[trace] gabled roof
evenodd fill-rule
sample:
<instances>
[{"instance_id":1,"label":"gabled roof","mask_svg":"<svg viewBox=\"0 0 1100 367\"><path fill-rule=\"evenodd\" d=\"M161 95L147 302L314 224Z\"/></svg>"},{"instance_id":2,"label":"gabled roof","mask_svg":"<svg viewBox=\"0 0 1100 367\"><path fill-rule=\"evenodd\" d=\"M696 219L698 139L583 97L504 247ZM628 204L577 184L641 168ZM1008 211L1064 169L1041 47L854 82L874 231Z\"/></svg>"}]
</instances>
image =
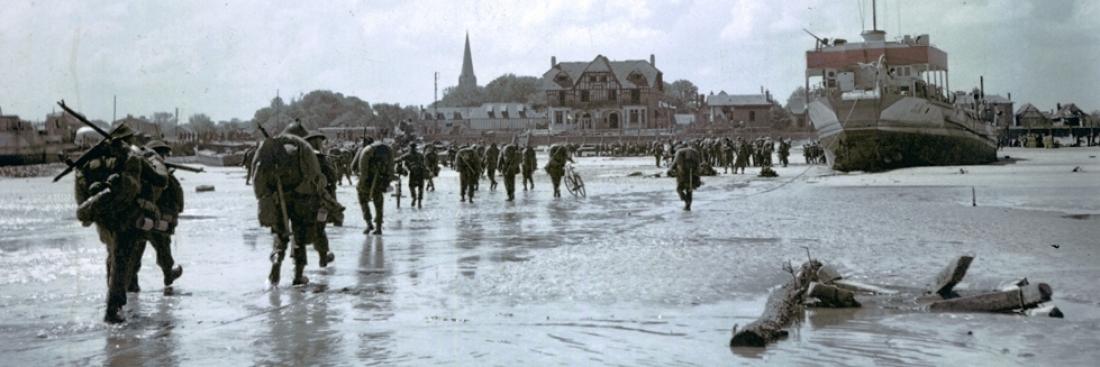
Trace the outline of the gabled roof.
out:
<instances>
[{"instance_id":1,"label":"gabled roof","mask_svg":"<svg viewBox=\"0 0 1100 367\"><path fill-rule=\"evenodd\" d=\"M724 91L722 91L718 94L713 94L708 96L706 101L709 106L764 106L771 105L772 101L768 101L767 95L763 94L758 94L738 95L728 94Z\"/></svg>"},{"instance_id":2,"label":"gabled roof","mask_svg":"<svg viewBox=\"0 0 1100 367\"><path fill-rule=\"evenodd\" d=\"M1066 103L1061 105L1062 108L1054 113L1054 118L1077 117L1088 115L1073 103Z\"/></svg>"},{"instance_id":3,"label":"gabled roof","mask_svg":"<svg viewBox=\"0 0 1100 367\"><path fill-rule=\"evenodd\" d=\"M1019 107L1015 113L1016 115L1020 115L1031 111L1038 112L1042 112L1036 107L1030 103L1025 103Z\"/></svg>"},{"instance_id":4,"label":"gabled roof","mask_svg":"<svg viewBox=\"0 0 1100 367\"><path fill-rule=\"evenodd\" d=\"M581 80L581 76L587 72L599 72L603 73L610 72L623 88L636 88L640 87L630 78L630 74L637 74L644 78L646 87L655 88L660 71L647 61L639 60L611 61L603 55L597 55L591 62L562 62L555 65L543 75L541 82L543 90L556 90L567 89L555 81L559 75L566 77L569 83L575 85Z\"/></svg>"}]
</instances>

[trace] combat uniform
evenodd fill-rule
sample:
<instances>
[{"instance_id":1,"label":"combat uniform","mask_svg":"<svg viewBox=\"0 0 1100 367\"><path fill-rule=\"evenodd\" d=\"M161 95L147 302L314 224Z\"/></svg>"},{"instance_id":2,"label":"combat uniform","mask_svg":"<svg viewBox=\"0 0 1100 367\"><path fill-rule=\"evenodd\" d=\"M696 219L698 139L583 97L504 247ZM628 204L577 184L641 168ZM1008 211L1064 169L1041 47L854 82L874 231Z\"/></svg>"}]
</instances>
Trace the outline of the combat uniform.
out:
<instances>
[{"instance_id":1,"label":"combat uniform","mask_svg":"<svg viewBox=\"0 0 1100 367\"><path fill-rule=\"evenodd\" d=\"M744 173L746 168L749 164L749 159L754 155L752 145L747 141L740 137L738 139L738 152L735 160L734 173L738 173L738 169L740 169L740 173Z\"/></svg>"},{"instance_id":2,"label":"combat uniform","mask_svg":"<svg viewBox=\"0 0 1100 367\"><path fill-rule=\"evenodd\" d=\"M674 175L677 179L677 192L681 200L685 202L684 211L691 211L693 191L699 187L702 183L699 176L701 168L700 165L701 159L700 154L693 148L686 147L678 149L673 162L667 173L670 177Z\"/></svg>"},{"instance_id":3,"label":"combat uniform","mask_svg":"<svg viewBox=\"0 0 1100 367\"><path fill-rule=\"evenodd\" d=\"M460 191L461 201L465 202L468 196L470 202L473 202L476 187L482 167L476 147L467 147L459 150L456 154L454 167L460 175Z\"/></svg>"},{"instance_id":4,"label":"combat uniform","mask_svg":"<svg viewBox=\"0 0 1100 367\"><path fill-rule=\"evenodd\" d=\"M530 185L530 189L533 190L534 188L533 174L537 168L537 162L536 153L533 147L527 144L523 152L522 178L524 191L528 191L528 182Z\"/></svg>"},{"instance_id":5,"label":"combat uniform","mask_svg":"<svg viewBox=\"0 0 1100 367\"><path fill-rule=\"evenodd\" d=\"M564 176L564 170L566 162L573 162L567 147L559 145L552 145L549 150L550 157L548 162L545 167L546 172L550 175L552 182L554 197L561 197L560 190L561 177Z\"/></svg>"},{"instance_id":6,"label":"combat uniform","mask_svg":"<svg viewBox=\"0 0 1100 367\"><path fill-rule=\"evenodd\" d=\"M164 285L167 291L174 281L182 275L183 270L181 266L176 265L171 252L171 238L178 223L178 217L184 206L183 190L177 178L168 169L167 174L167 180L164 186L144 185L142 189L142 195L145 199L139 197L138 202L146 201L155 204L156 212L151 213L150 217L156 217L155 230L148 231L146 239L156 252L156 263L162 271ZM144 252L146 245L145 241L141 241L135 249L129 291L134 292L141 291L138 277ZM160 140L151 142L146 145L144 155L146 159L158 161L162 164L172 148Z\"/></svg>"},{"instance_id":7,"label":"combat uniform","mask_svg":"<svg viewBox=\"0 0 1100 367\"><path fill-rule=\"evenodd\" d=\"M429 144L424 150L424 161L428 171L426 187L427 191L435 191L434 178L438 176L440 170L438 156L435 144Z\"/></svg>"},{"instance_id":8,"label":"combat uniform","mask_svg":"<svg viewBox=\"0 0 1100 367\"><path fill-rule=\"evenodd\" d=\"M327 189L328 180L325 176L312 146L302 138L309 133L297 122L290 125L278 136L266 139L261 144L254 160L255 172L254 191L258 201L258 220L262 226L270 227L274 234L273 249L270 258L272 264L269 280L273 286L279 283L281 266L288 248L288 243L292 243L291 257L295 262L293 285L308 284L308 279L303 275L307 260L305 246L310 243L318 244L318 233L323 233L323 227L330 215L341 216L344 208L338 204Z\"/></svg>"},{"instance_id":9,"label":"combat uniform","mask_svg":"<svg viewBox=\"0 0 1100 367\"><path fill-rule=\"evenodd\" d=\"M495 179L500 152L500 151L496 144L492 143L485 152L483 161L487 175L490 181L490 190L495 191L498 182Z\"/></svg>"},{"instance_id":10,"label":"combat uniform","mask_svg":"<svg viewBox=\"0 0 1100 367\"><path fill-rule=\"evenodd\" d=\"M425 183L425 179L430 177L429 169L426 167L424 155L419 152L415 144L410 144L408 152L401 156L398 160L409 176L409 181L408 185L411 197L413 201L411 205L421 209Z\"/></svg>"},{"instance_id":11,"label":"combat uniform","mask_svg":"<svg viewBox=\"0 0 1100 367\"><path fill-rule=\"evenodd\" d=\"M104 321L111 323L124 322L119 310L127 303L126 290L130 286L136 249L145 242L147 231L152 228L149 218L144 216L143 209L137 202L145 183L165 186L167 170L163 167L151 167L154 163L143 158L139 149L131 145L133 133L126 125L120 125L111 132L111 139L92 149L99 149L97 156L86 161L82 166L76 167L75 186L75 199L78 204L77 219L85 226L96 225L100 240L106 245L108 255L106 261L108 293ZM96 154L91 151L84 154Z\"/></svg>"},{"instance_id":12,"label":"combat uniform","mask_svg":"<svg viewBox=\"0 0 1100 367\"><path fill-rule=\"evenodd\" d=\"M519 150L515 145L509 144L504 147L499 158L499 165L504 183L505 188L507 195L507 201L513 201L514 197L515 187L514 183L516 175L520 173L521 162L523 158Z\"/></svg>"},{"instance_id":13,"label":"combat uniform","mask_svg":"<svg viewBox=\"0 0 1100 367\"><path fill-rule=\"evenodd\" d=\"M340 174L336 165L333 161L339 156L328 156L322 153L323 147L323 141L327 139L323 134L317 133L312 133L305 139L310 143L313 148L323 175L326 179L325 189L332 198L336 198L337 183L340 179ZM318 262L320 267L327 267L327 264L335 260L334 253L330 251L329 243L325 229L326 223L332 223L338 227L342 226L342 218L335 215L326 215L326 218L310 228L314 232L310 237L313 241L315 251L317 251L319 258Z\"/></svg>"},{"instance_id":14,"label":"combat uniform","mask_svg":"<svg viewBox=\"0 0 1100 367\"><path fill-rule=\"evenodd\" d=\"M394 176L393 167L393 156L391 148L387 145L379 142L370 145L361 150L354 161L358 165L359 179L357 188L358 198L367 227L364 232L365 234L374 228L374 234L382 234L383 212L383 195ZM372 203L375 211L372 224L372 218L370 207Z\"/></svg>"}]
</instances>

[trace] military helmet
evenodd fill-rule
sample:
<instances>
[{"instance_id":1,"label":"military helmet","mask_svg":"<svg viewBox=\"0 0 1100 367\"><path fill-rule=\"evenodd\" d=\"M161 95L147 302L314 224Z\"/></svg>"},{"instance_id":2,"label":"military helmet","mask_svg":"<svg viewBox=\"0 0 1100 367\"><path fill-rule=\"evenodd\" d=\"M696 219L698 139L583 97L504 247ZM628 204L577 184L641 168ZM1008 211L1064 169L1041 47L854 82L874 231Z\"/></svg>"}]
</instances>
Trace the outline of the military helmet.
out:
<instances>
[{"instance_id":1,"label":"military helmet","mask_svg":"<svg viewBox=\"0 0 1100 367\"><path fill-rule=\"evenodd\" d=\"M115 127L110 133L110 139L124 139L133 136L136 132L127 125L128 124L123 123Z\"/></svg>"},{"instance_id":2,"label":"military helmet","mask_svg":"<svg viewBox=\"0 0 1100 367\"><path fill-rule=\"evenodd\" d=\"M300 121L295 121L286 127L282 132L282 134L287 135L295 135L303 138L309 135L309 132L301 125Z\"/></svg>"},{"instance_id":3,"label":"military helmet","mask_svg":"<svg viewBox=\"0 0 1100 367\"><path fill-rule=\"evenodd\" d=\"M152 140L145 145L145 148L153 150L161 154L161 150L168 152L172 150L170 146L161 140Z\"/></svg>"},{"instance_id":4,"label":"military helmet","mask_svg":"<svg viewBox=\"0 0 1100 367\"><path fill-rule=\"evenodd\" d=\"M310 132L305 138L307 141L313 139L317 139L326 140L327 138L324 134L316 131L312 132Z\"/></svg>"}]
</instances>

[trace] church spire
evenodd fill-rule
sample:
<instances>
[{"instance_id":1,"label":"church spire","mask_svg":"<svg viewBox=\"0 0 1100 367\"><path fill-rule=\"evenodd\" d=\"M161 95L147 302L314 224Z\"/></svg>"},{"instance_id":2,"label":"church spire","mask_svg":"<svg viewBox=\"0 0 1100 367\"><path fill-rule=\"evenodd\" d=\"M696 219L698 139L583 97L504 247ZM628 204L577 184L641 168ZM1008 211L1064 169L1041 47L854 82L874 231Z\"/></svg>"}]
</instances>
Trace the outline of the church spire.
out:
<instances>
[{"instance_id":1,"label":"church spire","mask_svg":"<svg viewBox=\"0 0 1100 367\"><path fill-rule=\"evenodd\" d=\"M473 69L471 52L468 31L466 34L462 71L459 80L458 88L471 88L477 86L477 80Z\"/></svg>"}]
</instances>

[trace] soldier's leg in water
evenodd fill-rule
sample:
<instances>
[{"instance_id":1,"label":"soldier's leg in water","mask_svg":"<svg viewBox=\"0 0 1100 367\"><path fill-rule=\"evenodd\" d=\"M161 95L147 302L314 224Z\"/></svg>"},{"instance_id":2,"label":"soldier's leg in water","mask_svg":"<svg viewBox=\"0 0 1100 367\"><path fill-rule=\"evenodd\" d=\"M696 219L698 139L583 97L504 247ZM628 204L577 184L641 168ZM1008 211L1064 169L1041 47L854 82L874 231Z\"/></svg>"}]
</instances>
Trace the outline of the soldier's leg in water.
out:
<instances>
[{"instance_id":1,"label":"soldier's leg in water","mask_svg":"<svg viewBox=\"0 0 1100 367\"><path fill-rule=\"evenodd\" d=\"M369 233L373 228L372 220L372 216L370 210L372 200L369 193L364 190L358 190L358 199L366 226L366 228L363 233Z\"/></svg>"},{"instance_id":2,"label":"soldier's leg in water","mask_svg":"<svg viewBox=\"0 0 1100 367\"><path fill-rule=\"evenodd\" d=\"M560 175L555 174L551 174L551 177L553 188L554 197L560 197L560 185L562 176Z\"/></svg>"},{"instance_id":3,"label":"soldier's leg in water","mask_svg":"<svg viewBox=\"0 0 1100 367\"><path fill-rule=\"evenodd\" d=\"M459 172L460 188L460 198L461 203L466 201L465 196L466 198L467 184L468 186L466 174L462 172Z\"/></svg>"},{"instance_id":4,"label":"soldier's leg in water","mask_svg":"<svg viewBox=\"0 0 1100 367\"><path fill-rule=\"evenodd\" d=\"M384 196L384 192L381 188L374 193L373 198L373 202L376 214L374 219L375 223L374 234L382 234L383 214Z\"/></svg>"},{"instance_id":5,"label":"soldier's leg in water","mask_svg":"<svg viewBox=\"0 0 1100 367\"><path fill-rule=\"evenodd\" d=\"M514 200L514 195L515 187L514 183L515 175L513 174L507 174L502 177L504 183L505 191L506 191L508 199L506 200L510 201Z\"/></svg>"},{"instance_id":6,"label":"soldier's leg in water","mask_svg":"<svg viewBox=\"0 0 1100 367\"><path fill-rule=\"evenodd\" d=\"M467 194L469 202L473 202L474 198L474 194L477 189L477 185L479 180L478 173L474 172L470 172L468 175L468 182L469 182Z\"/></svg>"},{"instance_id":7,"label":"soldier's leg in water","mask_svg":"<svg viewBox=\"0 0 1100 367\"><path fill-rule=\"evenodd\" d=\"M288 243L290 240L290 235L289 231L284 224L278 224L272 228L273 236L273 247L270 259L272 266L269 275L269 282L273 285L278 285L280 278L280 271L282 263L285 258Z\"/></svg>"},{"instance_id":8,"label":"soldier's leg in water","mask_svg":"<svg viewBox=\"0 0 1100 367\"><path fill-rule=\"evenodd\" d=\"M140 292L140 286L138 276L141 267L142 259L146 246L146 241L142 240L135 245L132 251L132 260L130 263L129 271L131 272L130 281L127 287L127 292Z\"/></svg>"},{"instance_id":9,"label":"soldier's leg in water","mask_svg":"<svg viewBox=\"0 0 1100 367\"><path fill-rule=\"evenodd\" d=\"M295 267L292 285L303 285L308 283L308 279L304 275L304 268L308 264L305 245L309 242L311 232L316 231L313 227L317 224L304 221L300 222L296 222L292 223L293 233L295 240L293 244L293 248L291 254Z\"/></svg>"},{"instance_id":10,"label":"soldier's leg in water","mask_svg":"<svg viewBox=\"0 0 1100 367\"><path fill-rule=\"evenodd\" d=\"M139 232L132 230L125 230L115 235L114 243L108 245L109 256L111 269L108 290L107 308L104 321L114 323L125 321L118 313L126 302L126 289L129 284L132 273L129 271L137 242L144 240Z\"/></svg>"},{"instance_id":11,"label":"soldier's leg in water","mask_svg":"<svg viewBox=\"0 0 1100 367\"><path fill-rule=\"evenodd\" d=\"M318 254L318 263L320 267L327 267L328 263L334 260L334 254L330 251L329 243L325 229L326 224L321 221L310 226L310 235L314 248Z\"/></svg>"},{"instance_id":12,"label":"soldier's leg in water","mask_svg":"<svg viewBox=\"0 0 1100 367\"><path fill-rule=\"evenodd\" d=\"M157 265L161 268L164 278L164 284L166 287L171 286L175 279L179 278L182 274L182 267L176 266L171 251L171 237L167 234L153 234L150 239L150 243L156 252L156 259Z\"/></svg>"}]
</instances>

